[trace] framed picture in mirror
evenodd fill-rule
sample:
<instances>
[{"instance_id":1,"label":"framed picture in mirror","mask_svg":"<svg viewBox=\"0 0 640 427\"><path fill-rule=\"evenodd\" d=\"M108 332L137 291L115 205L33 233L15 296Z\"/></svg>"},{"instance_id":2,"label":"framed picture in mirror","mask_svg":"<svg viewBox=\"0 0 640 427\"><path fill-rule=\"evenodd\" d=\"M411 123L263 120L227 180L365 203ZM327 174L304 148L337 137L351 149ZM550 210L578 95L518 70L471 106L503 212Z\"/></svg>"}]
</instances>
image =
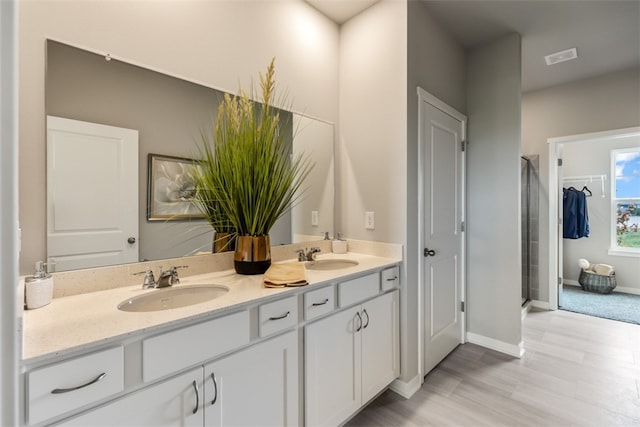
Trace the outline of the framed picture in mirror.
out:
<instances>
[{"instance_id":1,"label":"framed picture in mirror","mask_svg":"<svg viewBox=\"0 0 640 427\"><path fill-rule=\"evenodd\" d=\"M195 219L204 219L203 215L198 208L195 202L196 189L191 177L193 168L198 167L196 162L192 159L150 153L148 156L147 221L181 221Z\"/></svg>"}]
</instances>

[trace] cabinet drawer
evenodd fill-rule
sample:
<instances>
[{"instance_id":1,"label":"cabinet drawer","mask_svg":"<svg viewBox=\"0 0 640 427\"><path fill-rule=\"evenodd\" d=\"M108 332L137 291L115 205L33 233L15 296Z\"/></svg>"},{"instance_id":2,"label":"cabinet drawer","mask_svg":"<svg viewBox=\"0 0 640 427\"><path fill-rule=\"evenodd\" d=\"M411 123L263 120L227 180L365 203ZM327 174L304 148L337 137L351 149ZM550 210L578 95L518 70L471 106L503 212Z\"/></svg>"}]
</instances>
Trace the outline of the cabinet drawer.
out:
<instances>
[{"instance_id":1,"label":"cabinet drawer","mask_svg":"<svg viewBox=\"0 0 640 427\"><path fill-rule=\"evenodd\" d=\"M285 329L293 327L298 323L298 311L297 296L293 296L284 299L264 304L259 307L259 333L260 337L264 337Z\"/></svg>"},{"instance_id":2,"label":"cabinet drawer","mask_svg":"<svg viewBox=\"0 0 640 427\"><path fill-rule=\"evenodd\" d=\"M33 424L78 408L122 391L124 387L124 356L122 347L117 347L33 370L27 374L28 412L28 423Z\"/></svg>"},{"instance_id":3,"label":"cabinet drawer","mask_svg":"<svg viewBox=\"0 0 640 427\"><path fill-rule=\"evenodd\" d=\"M335 295L333 286L328 286L323 288L307 292L304 295L304 316L305 320L310 320L328 313L334 310L335 306Z\"/></svg>"},{"instance_id":4,"label":"cabinet drawer","mask_svg":"<svg viewBox=\"0 0 640 427\"><path fill-rule=\"evenodd\" d=\"M379 294L380 284L379 273L375 273L360 277L338 284L339 303L340 307L345 307L362 301Z\"/></svg>"},{"instance_id":5,"label":"cabinet drawer","mask_svg":"<svg viewBox=\"0 0 640 427\"><path fill-rule=\"evenodd\" d=\"M399 274L399 267L397 266L385 269L381 273L381 287L382 291L386 291L391 289L398 288L400 283Z\"/></svg>"},{"instance_id":6,"label":"cabinet drawer","mask_svg":"<svg viewBox=\"0 0 640 427\"><path fill-rule=\"evenodd\" d=\"M146 339L142 341L143 361L143 380L147 382L161 377L181 369L197 364L250 342L249 314L247 310L236 313Z\"/></svg>"}]
</instances>

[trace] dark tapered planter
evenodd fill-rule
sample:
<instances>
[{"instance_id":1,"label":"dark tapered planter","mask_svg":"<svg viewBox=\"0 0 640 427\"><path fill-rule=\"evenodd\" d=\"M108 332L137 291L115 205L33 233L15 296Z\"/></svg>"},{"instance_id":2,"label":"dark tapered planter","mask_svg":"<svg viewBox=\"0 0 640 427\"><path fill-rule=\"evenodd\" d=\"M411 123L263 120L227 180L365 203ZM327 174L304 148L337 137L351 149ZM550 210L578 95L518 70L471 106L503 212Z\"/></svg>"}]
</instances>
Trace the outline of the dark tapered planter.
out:
<instances>
[{"instance_id":1,"label":"dark tapered planter","mask_svg":"<svg viewBox=\"0 0 640 427\"><path fill-rule=\"evenodd\" d=\"M261 236L236 236L234 259L234 266L235 270L238 274L251 275L262 274L271 266L270 241L269 235Z\"/></svg>"}]
</instances>

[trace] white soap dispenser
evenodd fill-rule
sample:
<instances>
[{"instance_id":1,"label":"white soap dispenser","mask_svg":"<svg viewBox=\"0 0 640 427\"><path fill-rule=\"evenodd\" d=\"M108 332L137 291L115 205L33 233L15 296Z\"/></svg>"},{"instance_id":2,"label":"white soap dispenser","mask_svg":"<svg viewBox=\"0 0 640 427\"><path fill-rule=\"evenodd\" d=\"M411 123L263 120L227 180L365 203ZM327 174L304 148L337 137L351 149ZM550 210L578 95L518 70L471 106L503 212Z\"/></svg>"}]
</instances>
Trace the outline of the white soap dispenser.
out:
<instances>
[{"instance_id":1,"label":"white soap dispenser","mask_svg":"<svg viewBox=\"0 0 640 427\"><path fill-rule=\"evenodd\" d=\"M46 264L42 261L37 261L35 264L35 272L33 276L30 276L25 279L25 293L26 309L34 309L39 308L48 304L51 302L53 294L53 279L52 275L47 273L45 266Z\"/></svg>"},{"instance_id":2,"label":"white soap dispenser","mask_svg":"<svg viewBox=\"0 0 640 427\"><path fill-rule=\"evenodd\" d=\"M343 233L337 233L337 239L332 240L332 252L338 254L343 254L347 253L347 241L343 239L342 234Z\"/></svg>"}]
</instances>

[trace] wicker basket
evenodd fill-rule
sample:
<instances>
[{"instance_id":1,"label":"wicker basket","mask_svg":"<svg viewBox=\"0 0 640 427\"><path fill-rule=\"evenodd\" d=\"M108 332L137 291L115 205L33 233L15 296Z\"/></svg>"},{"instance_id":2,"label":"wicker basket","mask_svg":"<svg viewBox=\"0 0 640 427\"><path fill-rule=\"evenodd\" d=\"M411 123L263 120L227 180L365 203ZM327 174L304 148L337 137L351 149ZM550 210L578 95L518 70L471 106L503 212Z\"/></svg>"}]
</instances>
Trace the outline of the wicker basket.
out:
<instances>
[{"instance_id":1,"label":"wicker basket","mask_svg":"<svg viewBox=\"0 0 640 427\"><path fill-rule=\"evenodd\" d=\"M582 269L578 280L581 286L584 291L594 292L604 294L610 293L617 286L616 281L615 272L611 272L609 276L600 275L586 271Z\"/></svg>"}]
</instances>

